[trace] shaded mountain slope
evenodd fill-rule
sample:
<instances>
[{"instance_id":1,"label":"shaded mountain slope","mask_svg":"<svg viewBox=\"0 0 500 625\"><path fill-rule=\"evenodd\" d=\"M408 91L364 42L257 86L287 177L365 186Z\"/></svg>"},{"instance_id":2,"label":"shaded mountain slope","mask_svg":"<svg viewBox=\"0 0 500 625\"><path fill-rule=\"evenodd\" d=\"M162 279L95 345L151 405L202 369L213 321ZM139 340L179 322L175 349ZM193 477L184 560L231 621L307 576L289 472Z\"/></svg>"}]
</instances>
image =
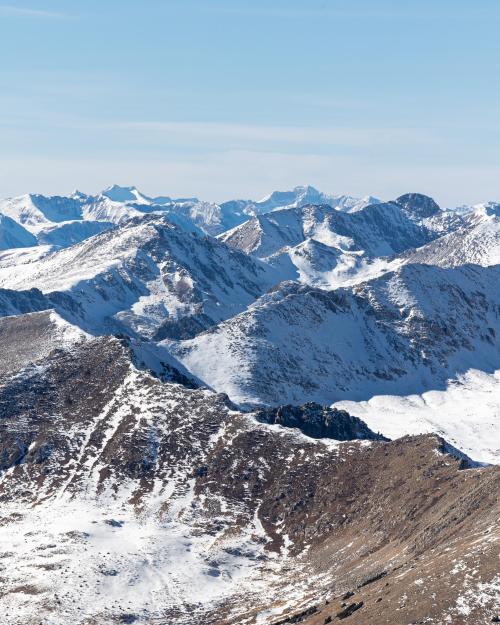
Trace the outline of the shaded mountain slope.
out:
<instances>
[{"instance_id":1,"label":"shaded mountain slope","mask_svg":"<svg viewBox=\"0 0 500 625\"><path fill-rule=\"evenodd\" d=\"M498 345L500 292L496 287L500 278L499 267L483 268L468 266L453 269L443 269L422 265L407 265L380 278L352 287L328 292L288 282L261 298L246 311L189 341L168 344L176 356L195 374L216 390L226 392L237 403L279 404L283 402L298 403L311 400L326 403L345 398L362 399L381 393L405 394L438 387L451 376L470 367L491 371L498 367Z\"/></svg>"},{"instance_id":2,"label":"shaded mountain slope","mask_svg":"<svg viewBox=\"0 0 500 625\"><path fill-rule=\"evenodd\" d=\"M261 258L269 256L286 247L293 247L310 238L330 246L337 247L345 251L362 251L369 257L399 254L406 250L422 246L442 234L434 223L440 210L431 198L413 193L393 202L372 204L352 213L345 213L338 211L327 205L314 205L280 210L257 216L240 226L222 235L221 239L231 246ZM458 227L460 222L454 222L453 227Z\"/></svg>"},{"instance_id":3,"label":"shaded mountain slope","mask_svg":"<svg viewBox=\"0 0 500 625\"><path fill-rule=\"evenodd\" d=\"M15 221L9 217L0 213L0 250L29 247L37 244L36 238L27 230L21 226Z\"/></svg>"}]
</instances>

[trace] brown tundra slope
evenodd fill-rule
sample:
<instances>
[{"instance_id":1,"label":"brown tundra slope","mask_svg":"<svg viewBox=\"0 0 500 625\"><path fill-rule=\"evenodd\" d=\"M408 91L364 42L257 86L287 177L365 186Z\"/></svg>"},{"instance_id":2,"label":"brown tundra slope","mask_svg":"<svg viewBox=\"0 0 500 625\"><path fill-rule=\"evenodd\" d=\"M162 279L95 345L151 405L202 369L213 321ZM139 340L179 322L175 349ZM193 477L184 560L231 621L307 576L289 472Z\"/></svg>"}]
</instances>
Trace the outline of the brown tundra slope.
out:
<instances>
[{"instance_id":1,"label":"brown tundra slope","mask_svg":"<svg viewBox=\"0 0 500 625\"><path fill-rule=\"evenodd\" d=\"M115 623L208 625L302 623L309 625L344 622L354 625L464 624L479 625L493 622L499 615L499 569L500 467L477 467L433 434L391 441L311 439L295 429L258 422L254 415L237 412L224 395L160 380L133 365L127 343L115 338L93 338L72 330L49 311L0 321L0 342L4 354L18 354L0 372L0 609L6 625L110 625Z\"/></svg>"}]
</instances>

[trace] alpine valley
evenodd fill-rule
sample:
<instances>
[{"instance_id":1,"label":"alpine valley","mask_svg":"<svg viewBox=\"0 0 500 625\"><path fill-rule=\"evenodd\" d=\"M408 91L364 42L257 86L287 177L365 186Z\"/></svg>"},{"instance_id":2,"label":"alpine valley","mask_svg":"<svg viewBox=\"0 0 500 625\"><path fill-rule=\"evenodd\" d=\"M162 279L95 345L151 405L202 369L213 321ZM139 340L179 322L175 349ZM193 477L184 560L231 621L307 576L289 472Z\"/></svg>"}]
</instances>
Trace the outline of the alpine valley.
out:
<instances>
[{"instance_id":1,"label":"alpine valley","mask_svg":"<svg viewBox=\"0 0 500 625\"><path fill-rule=\"evenodd\" d=\"M193 198L149 197L136 188L113 186L96 195L44 196L35 194L0 200L0 609L5 625L321 625L344 622L350 625L483 625L500 621L500 204L493 202L443 210L425 194L409 193L390 201L322 193L310 186L275 192L259 201L238 199L218 204Z\"/></svg>"}]
</instances>

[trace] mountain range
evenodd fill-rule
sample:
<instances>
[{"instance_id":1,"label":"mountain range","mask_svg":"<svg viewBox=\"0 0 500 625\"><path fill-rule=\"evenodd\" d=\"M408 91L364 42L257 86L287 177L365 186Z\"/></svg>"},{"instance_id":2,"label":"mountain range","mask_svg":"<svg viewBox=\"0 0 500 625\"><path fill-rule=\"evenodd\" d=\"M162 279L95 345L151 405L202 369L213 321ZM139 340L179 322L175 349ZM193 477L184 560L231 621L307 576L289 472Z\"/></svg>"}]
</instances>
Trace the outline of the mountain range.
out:
<instances>
[{"instance_id":1,"label":"mountain range","mask_svg":"<svg viewBox=\"0 0 500 625\"><path fill-rule=\"evenodd\" d=\"M498 565L500 426L500 204L493 202L442 210L432 198L413 192L388 201L322 193L309 185L272 193L261 200L233 200L218 204L191 198L149 197L135 188L114 185L95 195L45 196L34 194L0 200L0 494L0 606L7 625L119 624L264 625L347 623L372 625L421 623L477 625L500 621Z\"/></svg>"}]
</instances>

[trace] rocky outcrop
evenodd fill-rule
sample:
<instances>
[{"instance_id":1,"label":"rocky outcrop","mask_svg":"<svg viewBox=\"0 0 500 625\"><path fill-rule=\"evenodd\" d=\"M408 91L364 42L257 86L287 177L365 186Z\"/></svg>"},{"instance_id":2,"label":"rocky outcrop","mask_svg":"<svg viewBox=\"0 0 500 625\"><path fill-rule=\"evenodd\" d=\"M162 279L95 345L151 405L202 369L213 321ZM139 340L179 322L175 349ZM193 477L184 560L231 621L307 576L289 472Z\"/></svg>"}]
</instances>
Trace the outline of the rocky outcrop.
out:
<instances>
[{"instance_id":1,"label":"rocky outcrop","mask_svg":"<svg viewBox=\"0 0 500 625\"><path fill-rule=\"evenodd\" d=\"M341 441L345 441L357 439L366 440L388 440L380 434L374 433L361 419L351 416L345 411L320 405L312 401L301 406L285 405L272 408L261 409L255 412L255 416L258 421L263 423L276 424L292 428L297 428L305 434L313 438L329 438Z\"/></svg>"},{"instance_id":2,"label":"rocky outcrop","mask_svg":"<svg viewBox=\"0 0 500 625\"><path fill-rule=\"evenodd\" d=\"M424 219L438 214L441 210L438 204L431 198L425 195L418 193L407 193L397 198L396 203L403 207L409 216L415 219Z\"/></svg>"}]
</instances>

